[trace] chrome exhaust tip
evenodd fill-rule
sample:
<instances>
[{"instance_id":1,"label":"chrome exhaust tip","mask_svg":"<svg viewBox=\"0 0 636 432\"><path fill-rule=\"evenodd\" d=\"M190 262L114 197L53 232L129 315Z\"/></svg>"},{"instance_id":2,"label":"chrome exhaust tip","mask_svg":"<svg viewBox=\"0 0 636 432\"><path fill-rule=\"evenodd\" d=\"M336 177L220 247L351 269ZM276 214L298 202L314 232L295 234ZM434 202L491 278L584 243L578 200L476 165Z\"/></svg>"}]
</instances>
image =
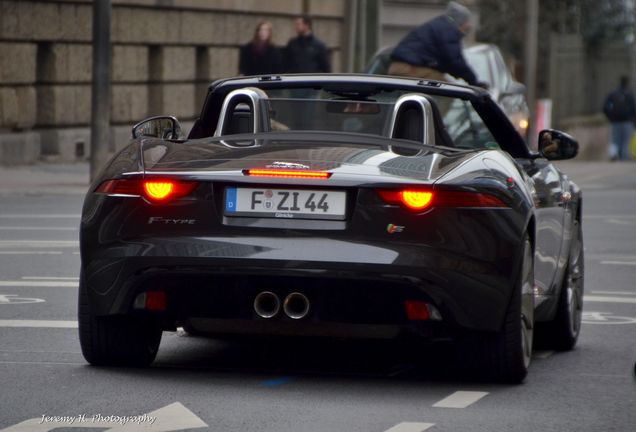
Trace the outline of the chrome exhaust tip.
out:
<instances>
[{"instance_id":1,"label":"chrome exhaust tip","mask_svg":"<svg viewBox=\"0 0 636 432\"><path fill-rule=\"evenodd\" d=\"M256 295L253 306L256 313L259 317L264 318L271 318L277 315L280 310L280 306L281 306L279 297L274 293L269 291L265 291Z\"/></svg>"},{"instance_id":2,"label":"chrome exhaust tip","mask_svg":"<svg viewBox=\"0 0 636 432\"><path fill-rule=\"evenodd\" d=\"M286 297L283 303L283 309L285 313L289 318L296 319L301 319L308 315L310 308L310 302L306 296L298 292L293 292Z\"/></svg>"}]
</instances>

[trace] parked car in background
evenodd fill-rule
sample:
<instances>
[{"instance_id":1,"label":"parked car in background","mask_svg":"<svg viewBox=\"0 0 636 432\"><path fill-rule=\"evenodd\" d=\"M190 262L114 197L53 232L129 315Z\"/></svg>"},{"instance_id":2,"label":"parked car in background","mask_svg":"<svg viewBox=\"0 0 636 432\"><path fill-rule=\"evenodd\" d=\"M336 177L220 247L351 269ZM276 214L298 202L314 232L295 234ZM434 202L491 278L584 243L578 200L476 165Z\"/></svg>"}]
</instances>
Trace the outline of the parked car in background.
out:
<instances>
[{"instance_id":1,"label":"parked car in background","mask_svg":"<svg viewBox=\"0 0 636 432\"><path fill-rule=\"evenodd\" d=\"M488 83L491 96L500 106L507 115L519 133L525 137L528 124L529 112L525 96L526 89L524 85L514 80L513 76L504 61L501 52L497 46L490 44L477 44L463 49L466 60L473 69L480 81ZM365 70L367 74L387 75L390 62L390 56L394 47L390 46L380 50L371 60ZM465 83L463 80L447 75L448 82Z\"/></svg>"}]
</instances>

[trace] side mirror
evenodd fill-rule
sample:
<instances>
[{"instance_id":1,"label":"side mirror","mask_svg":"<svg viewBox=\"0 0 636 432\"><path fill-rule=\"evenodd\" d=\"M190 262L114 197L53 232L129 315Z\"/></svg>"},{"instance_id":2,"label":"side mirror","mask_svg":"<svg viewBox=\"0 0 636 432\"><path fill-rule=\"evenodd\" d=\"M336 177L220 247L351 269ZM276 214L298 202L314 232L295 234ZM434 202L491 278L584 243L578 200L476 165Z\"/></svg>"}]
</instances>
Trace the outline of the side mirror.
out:
<instances>
[{"instance_id":1,"label":"side mirror","mask_svg":"<svg viewBox=\"0 0 636 432\"><path fill-rule=\"evenodd\" d=\"M179 139L181 132L181 127L179 122L174 116L156 116L143 120L132 127L132 137L135 139L141 136L151 137L165 139Z\"/></svg>"},{"instance_id":2,"label":"side mirror","mask_svg":"<svg viewBox=\"0 0 636 432\"><path fill-rule=\"evenodd\" d=\"M549 129L540 131L538 139L538 149L540 154L548 160L562 160L574 158L578 153L579 146L577 141L572 136L560 131Z\"/></svg>"},{"instance_id":3,"label":"side mirror","mask_svg":"<svg viewBox=\"0 0 636 432\"><path fill-rule=\"evenodd\" d=\"M522 95L526 93L526 86L516 81L512 81L508 87L503 91L501 95L502 97L511 96Z\"/></svg>"}]
</instances>

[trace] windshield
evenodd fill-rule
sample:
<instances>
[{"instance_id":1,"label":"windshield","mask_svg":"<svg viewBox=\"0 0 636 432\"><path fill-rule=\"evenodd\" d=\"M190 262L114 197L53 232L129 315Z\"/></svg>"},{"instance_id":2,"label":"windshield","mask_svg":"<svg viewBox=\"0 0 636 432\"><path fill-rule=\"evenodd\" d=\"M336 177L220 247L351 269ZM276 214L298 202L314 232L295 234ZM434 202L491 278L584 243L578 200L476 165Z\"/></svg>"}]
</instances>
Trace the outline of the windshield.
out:
<instances>
[{"instance_id":1,"label":"windshield","mask_svg":"<svg viewBox=\"0 0 636 432\"><path fill-rule=\"evenodd\" d=\"M272 99L260 102L269 106L270 111L271 129L276 130L296 130L319 131L350 132L383 135L388 129L391 115L394 104L385 102L342 100L314 100L285 98L287 99Z\"/></svg>"}]
</instances>

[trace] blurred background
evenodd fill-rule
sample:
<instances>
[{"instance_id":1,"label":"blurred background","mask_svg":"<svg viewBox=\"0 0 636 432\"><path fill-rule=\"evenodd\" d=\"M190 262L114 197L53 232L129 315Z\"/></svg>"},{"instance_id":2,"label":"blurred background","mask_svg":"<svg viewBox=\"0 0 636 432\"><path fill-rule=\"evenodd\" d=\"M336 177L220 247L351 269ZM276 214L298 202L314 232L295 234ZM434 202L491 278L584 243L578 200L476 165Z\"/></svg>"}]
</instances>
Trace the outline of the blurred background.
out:
<instances>
[{"instance_id":1,"label":"blurred background","mask_svg":"<svg viewBox=\"0 0 636 432\"><path fill-rule=\"evenodd\" d=\"M313 33L327 44L333 72L361 72L379 49L396 44L411 28L445 11L447 0L99 0L110 4L110 51L109 152L128 143L131 125L151 115L172 114L186 125L198 116L207 86L216 79L238 75L239 47L251 39L257 23L264 19L273 23L273 42L283 47L294 34L293 18L301 13L313 16ZM636 78L635 11L634 0L464 0L475 16L474 30L465 43L485 42L497 45L515 79L525 84L532 117L542 125L563 129L580 139L582 160L607 160L609 131L601 110L606 94L616 87L621 74ZM93 31L93 2L85 0L0 0L0 166L30 164L41 161L56 162L86 161L90 156Z\"/></svg>"}]
</instances>

